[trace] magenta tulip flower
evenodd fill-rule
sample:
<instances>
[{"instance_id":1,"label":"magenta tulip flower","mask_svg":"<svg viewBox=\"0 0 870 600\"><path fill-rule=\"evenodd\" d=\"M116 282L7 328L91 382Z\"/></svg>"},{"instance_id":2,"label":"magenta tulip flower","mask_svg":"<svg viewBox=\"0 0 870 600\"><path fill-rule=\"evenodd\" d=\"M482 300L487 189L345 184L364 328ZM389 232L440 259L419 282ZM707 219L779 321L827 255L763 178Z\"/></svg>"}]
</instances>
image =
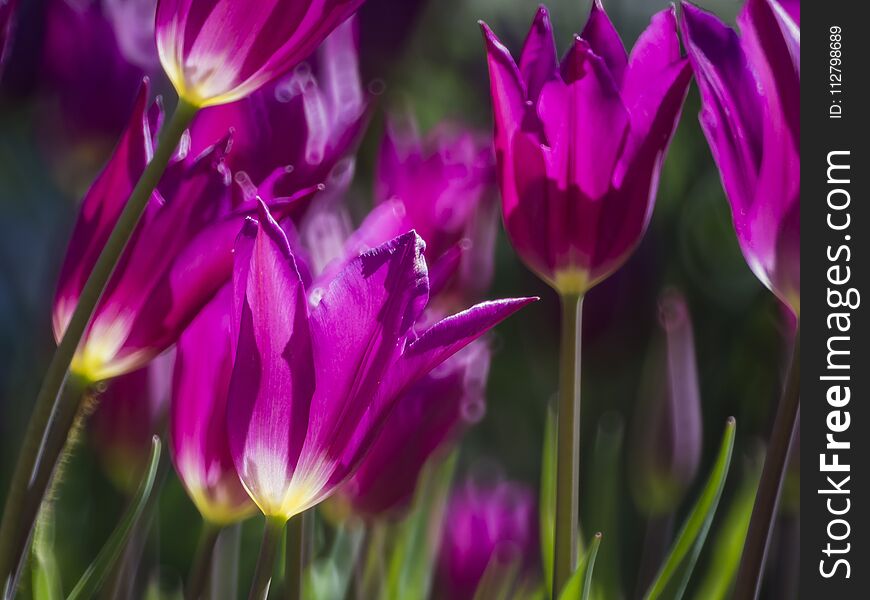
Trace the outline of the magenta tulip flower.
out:
<instances>
[{"instance_id":1,"label":"magenta tulip flower","mask_svg":"<svg viewBox=\"0 0 870 600\"><path fill-rule=\"evenodd\" d=\"M174 351L169 351L156 358L146 367L119 377L107 383L105 390L99 394L99 404L88 420L89 436L95 447L103 467L115 485L121 490L128 493L134 492L139 483L150 456L153 436L162 433L170 397L171 378L175 357Z\"/></svg>"},{"instance_id":2,"label":"magenta tulip flower","mask_svg":"<svg viewBox=\"0 0 870 600\"><path fill-rule=\"evenodd\" d=\"M487 302L448 318L419 333L413 329L428 301L428 276L421 239L412 231L349 261L318 297L309 299L285 234L262 206L258 223L249 220L236 244L233 280L235 321L238 345L230 384L228 414L230 448L242 482L256 504L271 521L286 520L325 499L352 475L384 426L400 395L434 368L533 299L528 298Z\"/></svg>"},{"instance_id":3,"label":"magenta tulip flower","mask_svg":"<svg viewBox=\"0 0 870 600\"><path fill-rule=\"evenodd\" d=\"M350 19L336 29L307 61L299 64L293 72L242 100L200 112L191 127L192 149L196 153L219 141L229 130L233 129L233 148L226 161L236 179L253 194L254 189L269 197L286 197L303 188L326 182L330 171L354 146L366 120L367 98L362 86L358 68L357 46L354 20Z\"/></svg>"},{"instance_id":4,"label":"magenta tulip flower","mask_svg":"<svg viewBox=\"0 0 870 600\"><path fill-rule=\"evenodd\" d=\"M799 134L800 37L798 3L778 0L749 0L737 19L743 34L738 35L716 17L689 4L683 4L682 26L686 44L702 97L701 123L719 170L729 200L738 241L749 266L758 278L799 316L800 310L800 221L799 198L800 179Z\"/></svg>"},{"instance_id":5,"label":"magenta tulip flower","mask_svg":"<svg viewBox=\"0 0 870 600\"><path fill-rule=\"evenodd\" d=\"M367 519L384 517L397 518L404 514L412 499L421 472L427 461L453 443L470 426L482 418L485 411L485 389L491 352L484 341L478 341L456 354L415 384L398 400L381 433L377 438L354 476L340 488L338 495L341 501L346 502L353 513Z\"/></svg>"},{"instance_id":6,"label":"magenta tulip flower","mask_svg":"<svg viewBox=\"0 0 870 600\"><path fill-rule=\"evenodd\" d=\"M156 18L156 39L161 63L182 100L196 107L219 105L242 99L290 70L303 60L339 25L350 17L364 0L265 0L254 2L243 0L159 0Z\"/></svg>"},{"instance_id":7,"label":"magenta tulip flower","mask_svg":"<svg viewBox=\"0 0 870 600\"><path fill-rule=\"evenodd\" d=\"M454 492L447 506L438 567L438 584L445 597L454 600L469 600L474 597L483 575L492 560L516 558L521 569L528 570L535 567L535 558L538 554L537 537L537 515L534 491L519 483L503 482L493 485L481 485L469 481Z\"/></svg>"},{"instance_id":8,"label":"magenta tulip flower","mask_svg":"<svg viewBox=\"0 0 870 600\"><path fill-rule=\"evenodd\" d=\"M430 264L463 246L457 261L453 261L458 277L452 290L464 299L476 300L487 290L492 277L494 264L495 221L490 191L494 181L494 161L490 143L471 132L446 124L439 126L425 140L421 139L413 122L401 124L395 118L389 125L381 146L376 181L375 197L383 212L388 204L395 215L392 225L395 232L390 237L414 228L427 244L427 259Z\"/></svg>"},{"instance_id":9,"label":"magenta tulip flower","mask_svg":"<svg viewBox=\"0 0 870 600\"><path fill-rule=\"evenodd\" d=\"M600 4L595 0L587 25L559 64L547 11L540 7L517 63L486 25L482 25L487 46L495 127L495 141L505 226L516 251L528 266L562 294L582 294L616 270L638 244L650 220L661 167L681 109L690 76L689 64L681 56L673 7L655 15L628 57L617 33Z\"/></svg>"},{"instance_id":10,"label":"magenta tulip flower","mask_svg":"<svg viewBox=\"0 0 870 600\"><path fill-rule=\"evenodd\" d=\"M139 369L174 343L182 330L231 275L233 242L244 219L244 206L232 211L229 205L229 184L223 164L223 149L216 145L198 157L178 156L170 166L146 208L145 213L104 293L71 365L71 371L90 381L100 381ZM53 325L56 338L60 339L74 310L83 286L124 205L150 157L153 142L151 133L157 110L149 118L145 113L147 90L142 86L131 120L109 162L84 199L61 272L53 313Z\"/></svg>"},{"instance_id":11,"label":"magenta tulip flower","mask_svg":"<svg viewBox=\"0 0 870 600\"><path fill-rule=\"evenodd\" d=\"M244 519L255 512L256 508L242 485L233 462L227 430L227 399L233 362L232 323L232 288L227 284L190 324L179 339L173 386L170 429L172 458L179 477L190 497L207 522L222 526Z\"/></svg>"}]
</instances>

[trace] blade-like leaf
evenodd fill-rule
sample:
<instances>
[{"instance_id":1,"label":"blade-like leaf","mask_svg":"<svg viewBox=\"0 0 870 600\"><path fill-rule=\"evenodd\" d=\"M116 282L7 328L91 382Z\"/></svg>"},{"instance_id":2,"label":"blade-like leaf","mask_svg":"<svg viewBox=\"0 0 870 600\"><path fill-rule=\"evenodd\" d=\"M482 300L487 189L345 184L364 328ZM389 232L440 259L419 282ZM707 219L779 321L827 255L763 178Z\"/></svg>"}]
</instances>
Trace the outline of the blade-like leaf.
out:
<instances>
[{"instance_id":1,"label":"blade-like leaf","mask_svg":"<svg viewBox=\"0 0 870 600\"><path fill-rule=\"evenodd\" d=\"M760 472L756 471L753 475L746 478L735 496L722 524L717 530L709 567L694 596L706 600L724 600L728 597L740 560L744 542L748 529Z\"/></svg>"},{"instance_id":2,"label":"blade-like leaf","mask_svg":"<svg viewBox=\"0 0 870 600\"><path fill-rule=\"evenodd\" d=\"M600 532L595 534L591 542L588 550L584 555L578 567L564 587L559 597L559 600L589 600L592 588L592 577L596 559L602 536Z\"/></svg>"},{"instance_id":3,"label":"blade-like leaf","mask_svg":"<svg viewBox=\"0 0 870 600\"><path fill-rule=\"evenodd\" d=\"M674 593L668 597L678 600L682 597L691 576L694 567L712 523L724 486L732 454L736 429L736 422L733 417L728 419L718 456L700 497L682 527L662 567L645 596L645 600L655 600L661 597L666 590L673 585Z\"/></svg>"},{"instance_id":4,"label":"blade-like leaf","mask_svg":"<svg viewBox=\"0 0 870 600\"><path fill-rule=\"evenodd\" d=\"M87 569L69 596L67 600L76 600L93 598L115 566L137 521L140 517L150 496L157 473L161 450L161 443L159 437L153 436L151 453L147 469L138 489L123 517L92 564Z\"/></svg>"},{"instance_id":5,"label":"blade-like leaf","mask_svg":"<svg viewBox=\"0 0 870 600\"><path fill-rule=\"evenodd\" d=\"M539 512L539 530L544 579L548 593L552 591L555 534L556 444L556 417L555 412L551 407L547 409L544 440L542 451L542 455Z\"/></svg>"},{"instance_id":6,"label":"blade-like leaf","mask_svg":"<svg viewBox=\"0 0 870 600\"><path fill-rule=\"evenodd\" d=\"M387 574L384 593L379 597L389 600L425 600L430 594L433 567L439 546L447 498L456 464L458 453L454 450L447 458L437 464L430 463L426 468L416 491L411 514L399 526L398 534L387 561Z\"/></svg>"}]
</instances>

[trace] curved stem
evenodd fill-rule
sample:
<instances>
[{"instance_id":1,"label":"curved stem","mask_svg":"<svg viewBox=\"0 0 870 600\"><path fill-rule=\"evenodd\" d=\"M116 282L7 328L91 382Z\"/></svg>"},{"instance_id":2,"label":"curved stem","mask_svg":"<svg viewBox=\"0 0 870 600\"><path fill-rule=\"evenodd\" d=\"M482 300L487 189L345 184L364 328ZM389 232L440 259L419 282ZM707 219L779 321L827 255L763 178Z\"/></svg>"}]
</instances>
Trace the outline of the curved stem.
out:
<instances>
[{"instance_id":1,"label":"curved stem","mask_svg":"<svg viewBox=\"0 0 870 600\"><path fill-rule=\"evenodd\" d=\"M740 563L733 597L737 600L752 600L758 597L760 591L764 566L770 535L772 531L781 490L785 475L787 460L800 404L800 328L799 323L785 388L779 403L769 445L767 451Z\"/></svg>"},{"instance_id":2,"label":"curved stem","mask_svg":"<svg viewBox=\"0 0 870 600\"><path fill-rule=\"evenodd\" d=\"M196 113L197 108L181 100L172 117L162 131L156 151L136 185L83 288L75 310L47 369L28 424L17 463L13 474L0 528L0 582L4 589L4 596L12 595L11 578L33 525L36 509L33 517L27 517L24 513L28 504L41 502L63 444L59 444L58 452L41 451L44 437L65 439L78 408L78 400L67 394L59 395L66 379L69 367L104 290L150 198L169 162L186 128ZM65 421L60 417L73 414L73 419Z\"/></svg>"},{"instance_id":3,"label":"curved stem","mask_svg":"<svg viewBox=\"0 0 870 600\"><path fill-rule=\"evenodd\" d=\"M555 535L553 581L553 595L557 598L577 565L579 499L580 368L581 318L583 295L566 294L561 296L562 311L560 365L559 407L558 414L556 494Z\"/></svg>"},{"instance_id":4,"label":"curved stem","mask_svg":"<svg viewBox=\"0 0 870 600\"><path fill-rule=\"evenodd\" d=\"M201 532L185 592L185 600L196 600L202 596L211 573L212 559L216 543L222 528L208 521L203 521Z\"/></svg>"},{"instance_id":5,"label":"curved stem","mask_svg":"<svg viewBox=\"0 0 870 600\"><path fill-rule=\"evenodd\" d=\"M283 518L267 517L263 538L248 600L266 600L268 594L275 561L276 551L284 528L285 522Z\"/></svg>"}]
</instances>

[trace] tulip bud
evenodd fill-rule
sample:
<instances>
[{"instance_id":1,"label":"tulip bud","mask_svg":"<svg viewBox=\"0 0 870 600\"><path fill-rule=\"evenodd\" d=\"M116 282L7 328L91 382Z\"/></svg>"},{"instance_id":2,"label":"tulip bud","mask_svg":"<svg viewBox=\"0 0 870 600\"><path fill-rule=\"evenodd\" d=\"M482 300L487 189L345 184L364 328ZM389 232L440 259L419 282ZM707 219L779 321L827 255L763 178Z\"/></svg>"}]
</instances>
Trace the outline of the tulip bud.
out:
<instances>
[{"instance_id":1,"label":"tulip bud","mask_svg":"<svg viewBox=\"0 0 870 600\"><path fill-rule=\"evenodd\" d=\"M661 330L653 344L646 362L642 381L640 404L635 424L633 473L632 480L635 500L643 510L651 515L666 514L676 509L684 493L696 475L702 451L702 430L700 394L691 319L686 301L677 290L667 290L660 298L659 322Z\"/></svg>"}]
</instances>

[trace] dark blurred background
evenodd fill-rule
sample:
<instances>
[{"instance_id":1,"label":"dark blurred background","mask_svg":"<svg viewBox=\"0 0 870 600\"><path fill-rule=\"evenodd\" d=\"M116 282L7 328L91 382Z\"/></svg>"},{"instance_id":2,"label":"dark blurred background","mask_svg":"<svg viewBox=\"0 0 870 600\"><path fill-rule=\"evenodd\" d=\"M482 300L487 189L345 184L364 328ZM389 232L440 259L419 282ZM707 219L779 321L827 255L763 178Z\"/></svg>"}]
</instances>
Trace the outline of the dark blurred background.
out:
<instances>
[{"instance_id":1,"label":"dark blurred background","mask_svg":"<svg viewBox=\"0 0 870 600\"><path fill-rule=\"evenodd\" d=\"M738 418L737 444L720 516L725 514L740 485L757 470L759 451L772 421L790 329L788 317L748 269L737 246L720 180L697 122L698 96L693 84L663 172L652 223L639 249L623 268L588 294L584 309L582 396L582 517L589 536L602 520L617 530L606 532L611 574L632 594L647 522L631 493L631 441L640 424L631 421L644 397L640 373L657 327L658 295L669 285L684 291L693 318L702 398L704 439L701 469L677 514L684 514L705 478L729 414ZM109 32L92 32L97 41L76 34L69 44L84 56L73 82L62 79L45 56L49 9L60 0L24 1L15 45L0 88L0 496L5 495L13 462L42 374L51 353L50 308L57 273L82 194L106 158L129 110L128 83L142 72L105 62L88 63L86 56L98 56ZM447 118L487 132L491 126L487 70L477 19L485 20L512 51L518 52L537 5L533 0L370 0L362 14L362 58L365 78L382 108L412 109L425 131ZM460 475L481 461L495 462L506 477L538 486L545 413L556 392L559 310L556 295L521 264L500 229L497 246L496 275L489 297L540 295L543 299L496 329L486 418L462 441ZM92 444L84 444L65 468L56 511L56 555L65 578L75 578L97 552L124 506L124 499L99 468ZM198 518L179 483L171 475L161 498L155 541L145 551L170 582L184 576L196 541ZM347 200L358 216L371 204L372 172L384 120L378 110L359 149L356 180ZM629 48L653 13L668 5L658 0L608 0L603 4ZM585 23L589 0L552 0L548 3L561 51ZM595 480L596 440L615 440L616 467ZM733 0L701 2L732 23L740 5ZM253 559L258 523L250 523L243 534L252 551L243 553L243 566ZM75 85L87 89L75 99L68 98L64 88ZM172 97L158 77L156 87ZM700 566L710 560L710 543Z\"/></svg>"}]
</instances>

